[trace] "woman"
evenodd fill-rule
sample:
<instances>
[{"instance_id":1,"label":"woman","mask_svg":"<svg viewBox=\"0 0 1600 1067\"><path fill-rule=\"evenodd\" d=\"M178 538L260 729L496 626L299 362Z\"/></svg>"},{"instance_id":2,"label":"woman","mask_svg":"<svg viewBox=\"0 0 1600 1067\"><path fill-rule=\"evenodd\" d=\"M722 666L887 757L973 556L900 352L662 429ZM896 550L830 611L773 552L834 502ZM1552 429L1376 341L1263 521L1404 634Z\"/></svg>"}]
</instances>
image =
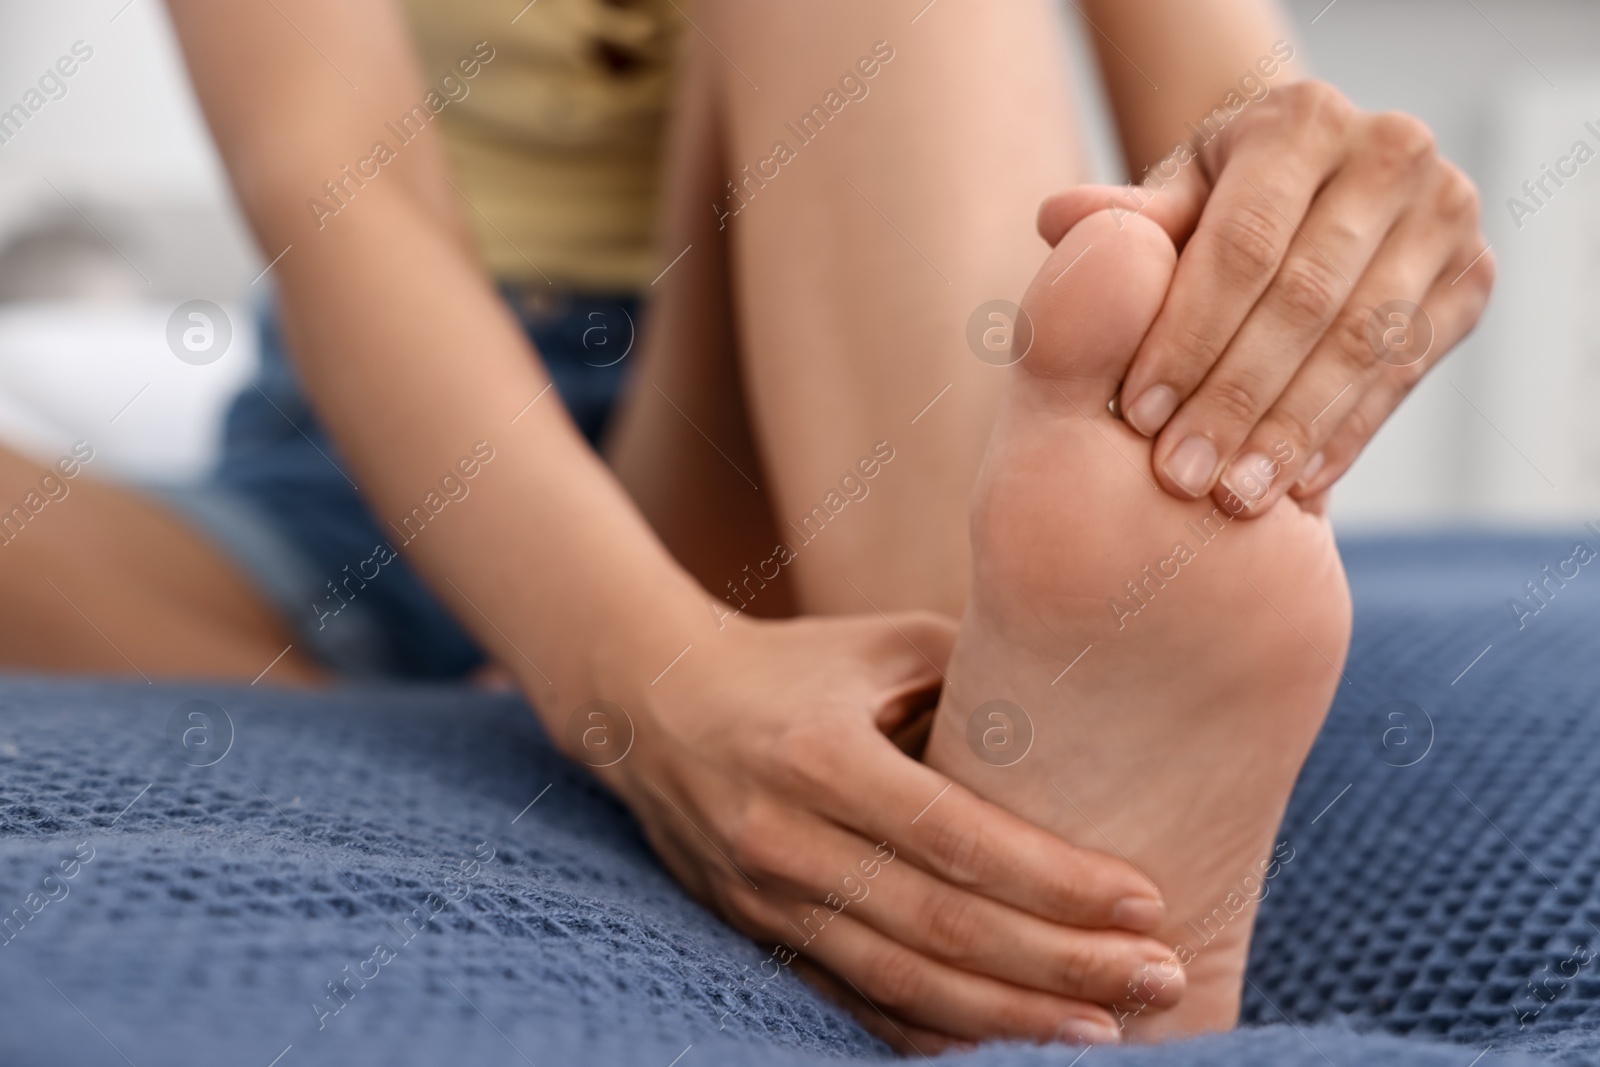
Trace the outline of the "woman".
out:
<instances>
[{"instance_id":1,"label":"woman","mask_svg":"<svg viewBox=\"0 0 1600 1067\"><path fill-rule=\"evenodd\" d=\"M1314 503L1418 378L1477 318L1490 276L1468 187L1414 121L1365 114L1302 75L1273 6L1261 0L1085 2L1132 174L1156 171L1139 193L1088 187L1059 24L1046 3L763 6L550 0L521 4L170 2L200 101L274 279L287 364L273 357L236 408L218 484L165 500L95 484L4 559L7 661L31 666L310 683L347 671L461 677L486 655L513 677L553 736L618 792L686 887L755 937L788 940L852 868L894 848L870 901L804 949L872 1028L899 1043L992 1037L1116 1039L1111 1006L1150 963L1171 954L1155 885L1100 845L1078 849L903 754L893 743L933 701L969 589L967 506L1006 377L983 331L1027 327L985 305L1020 294L1042 258L1031 229L1038 203L1051 242L1110 204L1186 243L1169 291L1120 387L1128 424L1154 441L1150 472L1176 500L1241 489L1257 515L1288 493ZM1423 305L1437 335L1427 357L1396 374L1364 340L1371 308L1395 298ZM5 485L36 478L29 463L6 456ZM648 331L632 348L639 294L649 294ZM1256 460L1283 440L1293 457L1267 471ZM1180 976L1151 996L1160 1009L1182 993ZM624 370L631 388L615 414L608 403Z\"/></svg>"}]
</instances>

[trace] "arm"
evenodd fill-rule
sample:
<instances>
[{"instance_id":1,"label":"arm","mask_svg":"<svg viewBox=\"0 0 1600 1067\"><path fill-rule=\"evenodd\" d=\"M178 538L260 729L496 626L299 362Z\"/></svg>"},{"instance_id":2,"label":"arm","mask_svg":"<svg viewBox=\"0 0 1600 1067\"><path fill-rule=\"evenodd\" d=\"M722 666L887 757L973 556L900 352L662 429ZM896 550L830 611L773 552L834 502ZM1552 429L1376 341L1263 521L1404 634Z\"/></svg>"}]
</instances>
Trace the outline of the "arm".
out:
<instances>
[{"instance_id":1,"label":"arm","mask_svg":"<svg viewBox=\"0 0 1600 1067\"><path fill-rule=\"evenodd\" d=\"M269 258L292 246L274 268L292 358L377 515L407 515L477 441L494 448L494 463L474 480L472 492L404 548L408 559L519 683L558 746L584 760L567 722L596 699L622 706L638 733L625 757L596 771L632 808L662 858L688 888L756 937L781 942L884 842L905 861L886 865L873 895L829 941L838 972L866 989L912 978L925 1000L974 1010L1005 1001L981 1035L1032 1036L1090 1008L1072 995L1109 1003L1147 957L1152 943L1117 931L1057 925L1112 926L1119 901L1154 897L1145 879L1119 861L1078 850L984 802L899 752L885 736L938 681L937 668L904 642L903 630L940 660L954 628L929 616L760 623L716 618L705 594L662 547L603 464L584 444L553 396L538 401L550 382L468 249L440 150L427 132L399 148L334 217L317 220L305 203L386 137L385 126L424 97L397 11L384 0L275 0L274 4L171 0L170 6L205 111L247 217ZM1027 945L988 977L942 961L970 957L970 945L935 942L939 915L982 916L972 934ZM1049 971L1064 957L1081 963L1050 990L1021 990L1000 979ZM945 799L919 823L912 817L947 786Z\"/></svg>"},{"instance_id":2,"label":"arm","mask_svg":"<svg viewBox=\"0 0 1600 1067\"><path fill-rule=\"evenodd\" d=\"M549 384L519 329L473 262L437 140L426 131L404 146L387 128L427 92L409 61L405 29L389 3L271 5L176 2L171 5L200 97L245 212L268 258L292 245L274 269L285 328L299 373L378 516L404 516L482 439L495 449L495 463L473 485L472 501L408 545L406 554L470 623L475 613L450 592L446 578L505 633L479 623L472 628L548 713L597 695L585 657L556 653L573 646L606 650L617 634L608 621L624 610L640 620L631 648L602 654L669 658L707 614L691 581L673 565L555 402L538 402L513 425L511 419ZM307 204L382 139L396 152L334 217L315 218ZM525 566L526 559L583 560L609 558L606 568ZM294 28L313 33L326 60Z\"/></svg>"},{"instance_id":3,"label":"arm","mask_svg":"<svg viewBox=\"0 0 1600 1067\"><path fill-rule=\"evenodd\" d=\"M1138 189L1077 188L1049 200L1040 213L1041 232L1053 243L1082 216L1105 207L1144 214L1165 227L1183 249L1171 293L1123 382L1119 401L1131 427L1155 439L1154 472L1171 494L1186 499L1209 495L1246 518L1261 515L1287 493L1313 509L1423 375L1474 327L1488 299L1495 269L1479 227L1479 200L1470 180L1438 154L1428 128L1409 115L1361 112L1332 87L1303 77L1276 5L1266 0L1083 0L1083 12L1101 29L1096 37L1131 172L1144 180Z\"/></svg>"}]
</instances>

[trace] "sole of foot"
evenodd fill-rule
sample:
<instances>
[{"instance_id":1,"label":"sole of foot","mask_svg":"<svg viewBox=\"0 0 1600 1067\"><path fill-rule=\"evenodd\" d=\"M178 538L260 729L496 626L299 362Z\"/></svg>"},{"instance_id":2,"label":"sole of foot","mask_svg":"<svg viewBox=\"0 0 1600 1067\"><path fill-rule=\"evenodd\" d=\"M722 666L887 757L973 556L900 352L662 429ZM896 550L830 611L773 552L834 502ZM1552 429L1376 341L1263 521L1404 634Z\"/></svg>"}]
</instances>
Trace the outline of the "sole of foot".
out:
<instances>
[{"instance_id":1,"label":"sole of foot","mask_svg":"<svg viewBox=\"0 0 1600 1067\"><path fill-rule=\"evenodd\" d=\"M1121 855L1144 871L1166 896L1168 917L1153 935L1172 945L1188 989L1175 1009L1141 1011L1154 989L1134 990L1134 1008L1120 1010L1128 1040L1146 1041L1235 1026L1256 906L1294 850L1274 837L1290 792L1340 682L1351 627L1348 588L1328 522L1286 498L1255 518L1235 518L1246 502L1178 501L1159 488L1151 471L1151 443L1117 419L1108 407L1170 284L1177 254L1163 231L1145 219L1102 212L1084 219L1054 250L1021 305L1034 326L1032 346L1011 374L972 504L973 587L925 758L971 789L1079 845Z\"/></svg>"}]
</instances>

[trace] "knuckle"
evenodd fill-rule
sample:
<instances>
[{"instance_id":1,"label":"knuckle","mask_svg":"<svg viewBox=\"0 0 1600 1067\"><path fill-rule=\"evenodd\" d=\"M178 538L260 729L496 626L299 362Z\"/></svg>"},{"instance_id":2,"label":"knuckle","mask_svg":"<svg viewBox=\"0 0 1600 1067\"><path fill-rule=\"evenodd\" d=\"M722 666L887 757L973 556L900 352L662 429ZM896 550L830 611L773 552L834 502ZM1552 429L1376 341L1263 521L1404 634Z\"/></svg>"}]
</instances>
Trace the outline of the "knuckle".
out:
<instances>
[{"instance_id":1,"label":"knuckle","mask_svg":"<svg viewBox=\"0 0 1600 1067\"><path fill-rule=\"evenodd\" d=\"M1435 153L1436 143L1432 130L1418 118L1402 112L1386 112L1373 117L1371 124L1371 137L1374 147L1385 161L1399 169L1410 168L1432 157Z\"/></svg>"},{"instance_id":2,"label":"knuckle","mask_svg":"<svg viewBox=\"0 0 1600 1067\"><path fill-rule=\"evenodd\" d=\"M985 924L983 913L976 898L966 894L945 892L941 894L925 908L923 919L932 944L947 958L958 961L966 959L976 947L982 943Z\"/></svg>"},{"instance_id":3,"label":"knuckle","mask_svg":"<svg viewBox=\"0 0 1600 1067\"><path fill-rule=\"evenodd\" d=\"M1454 164L1444 163L1440 186L1435 202L1440 215L1447 220L1457 222L1478 219L1481 209L1481 196L1475 183Z\"/></svg>"},{"instance_id":4,"label":"knuckle","mask_svg":"<svg viewBox=\"0 0 1600 1067\"><path fill-rule=\"evenodd\" d=\"M782 832L779 819L764 805L752 805L744 811L735 824L726 831L725 838L730 861L742 872L771 876L782 874L789 865L791 848L783 843L787 835Z\"/></svg>"},{"instance_id":5,"label":"knuckle","mask_svg":"<svg viewBox=\"0 0 1600 1067\"><path fill-rule=\"evenodd\" d=\"M1271 454L1277 466L1271 476L1275 485L1281 477L1281 469L1309 458L1309 443L1312 438L1312 421L1319 414L1313 410L1308 412L1278 412L1263 422L1254 438L1264 446L1262 450ZM1281 454L1286 445L1288 449L1287 457Z\"/></svg>"},{"instance_id":6,"label":"knuckle","mask_svg":"<svg viewBox=\"0 0 1600 1067\"><path fill-rule=\"evenodd\" d=\"M1284 264L1275 283L1276 300L1288 318L1300 325L1324 325L1337 310L1340 304L1340 281L1330 266L1319 258L1298 255Z\"/></svg>"},{"instance_id":7,"label":"knuckle","mask_svg":"<svg viewBox=\"0 0 1600 1067\"><path fill-rule=\"evenodd\" d=\"M1438 360L1438 345L1435 349L1428 357L1408 366L1397 368L1401 388L1404 393L1410 393Z\"/></svg>"},{"instance_id":8,"label":"knuckle","mask_svg":"<svg viewBox=\"0 0 1600 1067\"><path fill-rule=\"evenodd\" d=\"M1388 375L1398 374L1408 369L1407 367L1382 364L1366 338L1362 337L1343 341L1333 346L1332 364L1336 372L1346 380L1363 384L1381 372Z\"/></svg>"},{"instance_id":9,"label":"knuckle","mask_svg":"<svg viewBox=\"0 0 1600 1067\"><path fill-rule=\"evenodd\" d=\"M1378 358L1367 338L1369 322L1377 310L1376 306L1357 305L1352 302L1341 309L1330 332L1333 342L1333 351L1347 370L1359 372L1373 365Z\"/></svg>"},{"instance_id":10,"label":"knuckle","mask_svg":"<svg viewBox=\"0 0 1600 1067\"><path fill-rule=\"evenodd\" d=\"M1352 430L1341 427L1340 432L1321 449L1325 458L1323 470L1319 474L1317 480L1325 485L1330 485L1339 480L1359 456L1364 447L1365 441Z\"/></svg>"},{"instance_id":11,"label":"knuckle","mask_svg":"<svg viewBox=\"0 0 1600 1067\"><path fill-rule=\"evenodd\" d=\"M1174 325L1168 342L1173 355L1172 365L1166 368L1168 372L1166 379L1171 381L1181 394L1201 380L1220 352L1220 348L1213 335L1198 327L1186 317Z\"/></svg>"},{"instance_id":12,"label":"knuckle","mask_svg":"<svg viewBox=\"0 0 1600 1067\"><path fill-rule=\"evenodd\" d=\"M1322 221L1323 235L1320 243L1324 247L1330 247L1337 250L1343 250L1360 247L1366 239L1367 235L1363 227L1359 225L1350 217L1341 213Z\"/></svg>"},{"instance_id":13,"label":"knuckle","mask_svg":"<svg viewBox=\"0 0 1600 1067\"><path fill-rule=\"evenodd\" d=\"M1289 98L1291 117L1305 129L1316 129L1326 131L1341 131L1347 123L1351 107L1343 93L1326 81L1312 79L1291 86Z\"/></svg>"},{"instance_id":14,"label":"knuckle","mask_svg":"<svg viewBox=\"0 0 1600 1067\"><path fill-rule=\"evenodd\" d=\"M884 951L870 966L870 980L874 999L892 1008L903 1011L919 1005L924 999L928 971L919 958L907 950L894 946Z\"/></svg>"},{"instance_id":15,"label":"knuckle","mask_svg":"<svg viewBox=\"0 0 1600 1067\"><path fill-rule=\"evenodd\" d=\"M1204 402L1208 408L1227 422L1239 424L1252 424L1262 409L1263 384L1253 374L1239 373L1219 380L1208 385Z\"/></svg>"},{"instance_id":16,"label":"knuckle","mask_svg":"<svg viewBox=\"0 0 1600 1067\"><path fill-rule=\"evenodd\" d=\"M1356 442L1366 442L1378 428L1374 418L1359 406L1355 411L1351 412L1346 418L1340 429L1341 435Z\"/></svg>"},{"instance_id":17,"label":"knuckle","mask_svg":"<svg viewBox=\"0 0 1600 1067\"><path fill-rule=\"evenodd\" d=\"M1219 267L1226 279L1255 282L1270 275L1278 261L1279 221L1265 204L1247 201L1219 225L1214 237L1222 250Z\"/></svg>"},{"instance_id":18,"label":"knuckle","mask_svg":"<svg viewBox=\"0 0 1600 1067\"><path fill-rule=\"evenodd\" d=\"M933 824L927 846L929 853L949 881L958 886L975 886L983 883L989 871L989 864L979 836L958 822L941 821Z\"/></svg>"}]
</instances>

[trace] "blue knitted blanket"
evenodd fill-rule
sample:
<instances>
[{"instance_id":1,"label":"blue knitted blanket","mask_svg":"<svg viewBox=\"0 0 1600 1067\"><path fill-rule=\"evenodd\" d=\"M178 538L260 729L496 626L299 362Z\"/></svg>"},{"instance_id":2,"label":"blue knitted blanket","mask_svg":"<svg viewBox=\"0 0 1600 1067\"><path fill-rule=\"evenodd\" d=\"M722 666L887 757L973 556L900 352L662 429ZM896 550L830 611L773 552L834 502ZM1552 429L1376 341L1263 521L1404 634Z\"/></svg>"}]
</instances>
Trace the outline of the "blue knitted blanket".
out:
<instances>
[{"instance_id":1,"label":"blue knitted blanket","mask_svg":"<svg viewBox=\"0 0 1600 1067\"><path fill-rule=\"evenodd\" d=\"M630 817L579 769L557 756L518 700L446 688L361 688L314 696L223 686L156 686L11 677L0 683L0 1064L295 1067L313 1064L634 1064L657 1067L885 1060L890 1054L788 972L760 968L767 954L689 901L653 859ZM1578 559L1576 530L1564 539L1375 541L1346 549L1358 606L1353 654L1336 705L1299 784L1281 835L1294 849L1263 905L1240 1031L1151 1049L1093 1048L1083 1064L1407 1064L1600 1063L1599 784L1588 761L1600 757L1600 577ZM976 1064L1072 1064L1081 1050L996 1045L959 1057Z\"/></svg>"}]
</instances>

